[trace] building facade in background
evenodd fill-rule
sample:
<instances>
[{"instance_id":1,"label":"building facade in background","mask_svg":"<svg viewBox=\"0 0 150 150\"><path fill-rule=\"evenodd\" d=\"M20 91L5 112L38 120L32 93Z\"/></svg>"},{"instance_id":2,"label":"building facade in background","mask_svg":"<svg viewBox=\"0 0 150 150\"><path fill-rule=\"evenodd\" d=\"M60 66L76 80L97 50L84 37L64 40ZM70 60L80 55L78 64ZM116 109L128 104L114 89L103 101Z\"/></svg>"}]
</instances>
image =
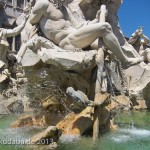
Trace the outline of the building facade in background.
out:
<instances>
[{"instance_id":1,"label":"building facade in background","mask_svg":"<svg viewBox=\"0 0 150 150\"><path fill-rule=\"evenodd\" d=\"M23 11L23 10L26 5L28 1L29 0L0 0L0 28L13 28L17 25L16 24L15 22L18 17ZM8 41L10 45L10 47L12 50L13 51L18 51L20 47L21 43L20 44L21 39L20 41L20 36L19 36L12 38L8 38Z\"/></svg>"},{"instance_id":2,"label":"building facade in background","mask_svg":"<svg viewBox=\"0 0 150 150\"><path fill-rule=\"evenodd\" d=\"M27 0L0 0L0 17L1 15L0 20L0 27L12 27L16 19L23 11L23 10L27 3Z\"/></svg>"}]
</instances>

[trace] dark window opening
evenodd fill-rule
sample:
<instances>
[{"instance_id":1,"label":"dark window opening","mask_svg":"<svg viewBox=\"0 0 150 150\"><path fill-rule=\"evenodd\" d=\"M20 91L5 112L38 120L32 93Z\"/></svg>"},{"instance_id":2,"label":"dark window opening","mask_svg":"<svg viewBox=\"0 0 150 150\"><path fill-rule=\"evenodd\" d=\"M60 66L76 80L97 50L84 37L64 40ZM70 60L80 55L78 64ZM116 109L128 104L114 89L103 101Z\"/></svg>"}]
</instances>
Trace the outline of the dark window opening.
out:
<instances>
[{"instance_id":1,"label":"dark window opening","mask_svg":"<svg viewBox=\"0 0 150 150\"><path fill-rule=\"evenodd\" d=\"M7 0L7 4L12 6L12 0Z\"/></svg>"},{"instance_id":2,"label":"dark window opening","mask_svg":"<svg viewBox=\"0 0 150 150\"><path fill-rule=\"evenodd\" d=\"M22 8L23 10L24 6L24 0L17 0L17 6L18 8Z\"/></svg>"}]
</instances>

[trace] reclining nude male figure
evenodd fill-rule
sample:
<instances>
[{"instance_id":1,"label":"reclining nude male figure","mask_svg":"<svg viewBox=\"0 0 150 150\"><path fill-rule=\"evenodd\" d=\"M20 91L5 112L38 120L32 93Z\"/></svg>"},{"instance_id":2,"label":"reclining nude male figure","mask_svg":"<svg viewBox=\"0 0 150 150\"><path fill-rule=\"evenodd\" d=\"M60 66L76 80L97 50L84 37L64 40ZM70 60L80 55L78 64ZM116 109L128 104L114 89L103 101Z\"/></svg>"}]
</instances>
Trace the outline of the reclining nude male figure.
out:
<instances>
[{"instance_id":1,"label":"reclining nude male figure","mask_svg":"<svg viewBox=\"0 0 150 150\"><path fill-rule=\"evenodd\" d=\"M96 18L92 21L87 22L87 24L82 26L79 25L69 10L66 6L66 2L68 3L72 1L73 0L30 0L30 4L31 2L33 6L30 17L29 18L29 22L32 26L38 24L39 24L41 30L45 37L53 42L61 48L65 50L69 50L72 51L77 48L84 48L90 46L96 39L101 38L102 38L105 45L108 49L112 51L114 55L116 55L119 60L124 64L130 65L134 65L139 63L143 61L143 57L131 58L127 57L122 50L118 41L117 37L113 34L112 29L110 24L106 22L99 22L99 19L100 11L97 12ZM57 5L56 7L56 3L60 5Z\"/></svg>"}]
</instances>

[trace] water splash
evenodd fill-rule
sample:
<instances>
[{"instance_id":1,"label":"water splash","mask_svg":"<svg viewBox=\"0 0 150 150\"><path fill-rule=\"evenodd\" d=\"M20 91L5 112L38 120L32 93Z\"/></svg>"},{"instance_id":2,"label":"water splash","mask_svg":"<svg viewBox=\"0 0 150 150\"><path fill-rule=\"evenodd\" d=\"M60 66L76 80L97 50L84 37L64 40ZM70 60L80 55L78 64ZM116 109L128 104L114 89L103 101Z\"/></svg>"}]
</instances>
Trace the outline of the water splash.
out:
<instances>
[{"instance_id":1,"label":"water splash","mask_svg":"<svg viewBox=\"0 0 150 150\"><path fill-rule=\"evenodd\" d=\"M138 142L144 139L150 138L150 130L140 129L133 127L129 128L123 128L118 130L117 133L112 135L111 140L115 142L116 143L123 143L134 142Z\"/></svg>"},{"instance_id":2,"label":"water splash","mask_svg":"<svg viewBox=\"0 0 150 150\"><path fill-rule=\"evenodd\" d=\"M116 142L116 143L127 142L128 141L130 137L126 135L120 135L112 137L112 140Z\"/></svg>"},{"instance_id":3,"label":"water splash","mask_svg":"<svg viewBox=\"0 0 150 150\"><path fill-rule=\"evenodd\" d=\"M60 138L60 142L63 143L77 142L78 141L81 139L80 135L74 135L64 134L66 135L62 135Z\"/></svg>"},{"instance_id":4,"label":"water splash","mask_svg":"<svg viewBox=\"0 0 150 150\"><path fill-rule=\"evenodd\" d=\"M120 131L124 133L126 133L133 136L142 137L150 137L150 131L148 130L142 129L138 129L134 127L135 128L127 129L121 129Z\"/></svg>"}]
</instances>

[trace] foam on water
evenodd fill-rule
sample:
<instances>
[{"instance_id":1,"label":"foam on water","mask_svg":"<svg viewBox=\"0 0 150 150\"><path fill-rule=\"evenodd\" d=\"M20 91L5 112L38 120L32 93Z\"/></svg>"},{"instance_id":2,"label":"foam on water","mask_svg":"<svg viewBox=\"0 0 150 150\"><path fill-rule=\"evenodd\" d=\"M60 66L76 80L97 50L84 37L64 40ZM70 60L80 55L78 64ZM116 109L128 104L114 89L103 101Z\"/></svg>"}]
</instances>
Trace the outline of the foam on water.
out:
<instances>
[{"instance_id":1,"label":"foam on water","mask_svg":"<svg viewBox=\"0 0 150 150\"><path fill-rule=\"evenodd\" d=\"M63 143L73 142L81 140L80 139L80 135L71 135L67 134L69 135L65 134L67 135L63 135L60 137L60 141Z\"/></svg>"},{"instance_id":2,"label":"foam on water","mask_svg":"<svg viewBox=\"0 0 150 150\"><path fill-rule=\"evenodd\" d=\"M116 135L118 136L114 136L113 135L112 140L118 143L124 142L128 141L130 137L126 135Z\"/></svg>"},{"instance_id":3,"label":"foam on water","mask_svg":"<svg viewBox=\"0 0 150 150\"><path fill-rule=\"evenodd\" d=\"M124 143L130 141L137 140L145 138L149 138L150 136L150 131L148 130L142 129L138 129L134 127L125 129L119 129L118 132L111 137L111 140L117 143Z\"/></svg>"},{"instance_id":4,"label":"foam on water","mask_svg":"<svg viewBox=\"0 0 150 150\"><path fill-rule=\"evenodd\" d=\"M150 131L148 130L142 129L133 128L129 129L122 129L119 131L133 135L139 136L142 137L149 137L150 135Z\"/></svg>"},{"instance_id":5,"label":"foam on water","mask_svg":"<svg viewBox=\"0 0 150 150\"><path fill-rule=\"evenodd\" d=\"M1 135L0 133L0 139L7 140L9 139L14 140L18 140L16 139L23 140L27 140L34 135L34 130L39 131L41 130L41 128L35 127L23 127L21 128L12 128L4 129L0 129L0 131Z\"/></svg>"}]
</instances>

